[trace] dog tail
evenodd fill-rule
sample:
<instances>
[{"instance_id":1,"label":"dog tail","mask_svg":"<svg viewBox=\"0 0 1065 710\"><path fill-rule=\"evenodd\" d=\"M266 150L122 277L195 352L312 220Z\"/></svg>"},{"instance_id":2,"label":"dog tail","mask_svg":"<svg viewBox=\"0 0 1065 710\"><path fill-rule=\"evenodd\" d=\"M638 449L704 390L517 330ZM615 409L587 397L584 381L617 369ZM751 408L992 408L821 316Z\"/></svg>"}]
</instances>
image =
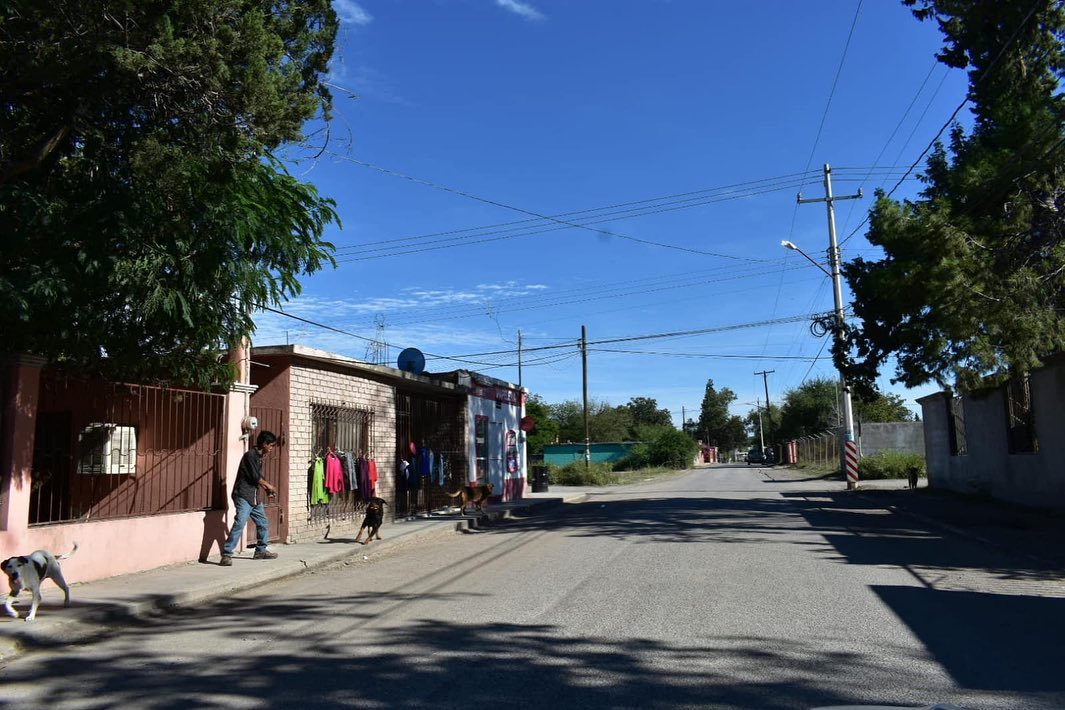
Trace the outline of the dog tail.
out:
<instances>
[{"instance_id":1,"label":"dog tail","mask_svg":"<svg viewBox=\"0 0 1065 710\"><path fill-rule=\"evenodd\" d=\"M456 498L460 497L463 493L463 490L459 489L461 490L454 492L453 493L445 490L443 492L448 496L452 498Z\"/></svg>"},{"instance_id":2,"label":"dog tail","mask_svg":"<svg viewBox=\"0 0 1065 710\"><path fill-rule=\"evenodd\" d=\"M73 543L73 547L71 551L67 553L58 555L55 556L55 559L60 560L66 559L74 555L74 554L78 549L78 545L76 541Z\"/></svg>"}]
</instances>

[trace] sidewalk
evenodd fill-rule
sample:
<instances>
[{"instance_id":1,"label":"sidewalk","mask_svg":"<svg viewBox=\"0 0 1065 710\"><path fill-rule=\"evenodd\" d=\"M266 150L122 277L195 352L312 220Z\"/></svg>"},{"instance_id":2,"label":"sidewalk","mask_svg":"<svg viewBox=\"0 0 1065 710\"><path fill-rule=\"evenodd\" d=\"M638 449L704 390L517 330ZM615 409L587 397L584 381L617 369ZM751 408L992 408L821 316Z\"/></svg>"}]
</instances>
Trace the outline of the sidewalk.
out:
<instances>
[{"instance_id":1,"label":"sidewalk","mask_svg":"<svg viewBox=\"0 0 1065 710\"><path fill-rule=\"evenodd\" d=\"M855 494L881 507L918 520L928 525L970 538L1037 562L1044 568L1061 570L1065 578L1065 513L1028 507L996 500L965 495L944 490L926 488L924 478L919 489L909 490L903 481L894 480L861 482Z\"/></svg>"},{"instance_id":2,"label":"sidewalk","mask_svg":"<svg viewBox=\"0 0 1065 710\"><path fill-rule=\"evenodd\" d=\"M231 595L356 556L375 557L399 545L424 537L477 528L480 523L510 518L585 499L590 488L554 486L548 493L532 493L522 500L491 504L484 515L459 515L456 510L388 523L382 529L382 540L366 545L356 544L349 537L273 547L279 554L278 560L253 561L251 550L235 556L231 568L219 567L217 551L207 563L190 562L71 586L71 608L62 608L63 593L49 580L43 587L44 600L33 623L23 620L29 609L30 595L24 590L16 607L23 619L12 619L0 610L0 660L8 659L26 650L64 646L97 638L107 633L117 623L146 618L169 610L202 606L214 599Z\"/></svg>"},{"instance_id":3,"label":"sidewalk","mask_svg":"<svg viewBox=\"0 0 1065 710\"><path fill-rule=\"evenodd\" d=\"M921 479L917 490L909 490L905 480L861 480L856 490L847 490L842 478L803 478L801 472L773 467L762 471L768 478L782 483L803 481L808 483L817 482L820 490L840 502L846 496L854 496L867 503L916 520L929 527L969 538L1036 562L1041 569L1060 570L1065 578L1065 512L1028 507L1003 501L966 495L946 490L927 488L927 479Z\"/></svg>"}]
</instances>

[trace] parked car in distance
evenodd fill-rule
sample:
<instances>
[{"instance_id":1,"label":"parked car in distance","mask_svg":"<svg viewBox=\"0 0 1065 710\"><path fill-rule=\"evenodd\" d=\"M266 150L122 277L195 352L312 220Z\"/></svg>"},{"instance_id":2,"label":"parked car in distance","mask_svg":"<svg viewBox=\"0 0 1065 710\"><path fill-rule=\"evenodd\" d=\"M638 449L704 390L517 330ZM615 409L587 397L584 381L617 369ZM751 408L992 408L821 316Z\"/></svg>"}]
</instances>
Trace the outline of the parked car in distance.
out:
<instances>
[{"instance_id":1,"label":"parked car in distance","mask_svg":"<svg viewBox=\"0 0 1065 710\"><path fill-rule=\"evenodd\" d=\"M758 448L752 448L747 454L746 458L748 465L755 463L766 463L766 457L764 451Z\"/></svg>"}]
</instances>

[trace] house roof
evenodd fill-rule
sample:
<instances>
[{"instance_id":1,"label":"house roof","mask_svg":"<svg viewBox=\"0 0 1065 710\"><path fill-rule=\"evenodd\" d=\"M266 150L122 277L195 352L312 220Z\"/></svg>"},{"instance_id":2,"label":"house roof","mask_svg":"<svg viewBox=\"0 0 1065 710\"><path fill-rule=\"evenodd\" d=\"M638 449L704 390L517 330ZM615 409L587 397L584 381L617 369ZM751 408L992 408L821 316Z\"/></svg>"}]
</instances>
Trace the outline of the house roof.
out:
<instances>
[{"instance_id":1,"label":"house roof","mask_svg":"<svg viewBox=\"0 0 1065 710\"><path fill-rule=\"evenodd\" d=\"M403 388L460 396L466 396L466 389L456 384L431 373L416 374L388 366L369 363L346 356L297 344L256 346L251 349L251 359L277 357L308 362L325 364L373 379L386 381Z\"/></svg>"}]
</instances>

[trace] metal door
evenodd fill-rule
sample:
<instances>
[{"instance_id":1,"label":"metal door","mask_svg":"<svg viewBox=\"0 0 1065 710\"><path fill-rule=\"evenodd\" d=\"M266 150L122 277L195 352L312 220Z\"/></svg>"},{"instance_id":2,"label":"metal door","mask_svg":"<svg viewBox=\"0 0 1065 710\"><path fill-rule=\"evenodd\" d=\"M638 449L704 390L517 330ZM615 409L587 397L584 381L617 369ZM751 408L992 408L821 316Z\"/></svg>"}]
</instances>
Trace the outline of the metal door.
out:
<instances>
[{"instance_id":1,"label":"metal door","mask_svg":"<svg viewBox=\"0 0 1065 710\"><path fill-rule=\"evenodd\" d=\"M251 433L251 442L252 446L259 432L270 431L277 437L277 444L271 453L263 459L263 478L277 488L276 497L261 496L269 526L269 541L272 543L281 541L287 537L287 527L285 511L287 510L289 481L286 444L283 426L283 410L263 407L251 407L250 415L258 419L259 428ZM257 536L254 524L249 524L245 531L245 543L247 547L255 547Z\"/></svg>"}]
</instances>

